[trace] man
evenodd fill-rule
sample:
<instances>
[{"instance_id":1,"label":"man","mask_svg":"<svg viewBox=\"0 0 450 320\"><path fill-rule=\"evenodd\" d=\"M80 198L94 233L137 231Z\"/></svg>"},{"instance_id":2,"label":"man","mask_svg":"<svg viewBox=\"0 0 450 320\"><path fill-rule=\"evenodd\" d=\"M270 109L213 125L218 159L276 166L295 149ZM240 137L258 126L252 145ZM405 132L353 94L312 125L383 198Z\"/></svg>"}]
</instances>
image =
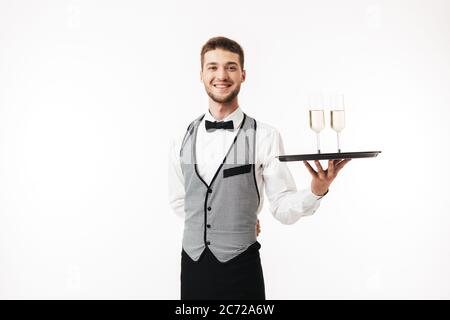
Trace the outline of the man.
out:
<instances>
[{"instance_id":1,"label":"man","mask_svg":"<svg viewBox=\"0 0 450 320\"><path fill-rule=\"evenodd\" d=\"M209 97L209 107L207 112L196 119L189 125L184 136L172 144L170 153L169 182L170 203L175 212L185 219L181 256L181 299L265 299L265 286L259 251L261 245L256 239L258 230L257 217L263 205L263 188L268 198L272 214L283 224L293 224L303 216L314 214L319 206L321 199L328 191L330 185L338 173L349 160L329 160L327 170L323 169L319 161L315 161L317 172L307 161L303 162L312 177L310 188L298 192L295 183L287 166L274 157L285 153L279 132L271 126L257 121L245 114L238 104L238 96L241 84L245 81L244 53L240 45L234 41L223 37L216 37L207 41L201 51L201 65L200 78Z\"/></svg>"}]
</instances>

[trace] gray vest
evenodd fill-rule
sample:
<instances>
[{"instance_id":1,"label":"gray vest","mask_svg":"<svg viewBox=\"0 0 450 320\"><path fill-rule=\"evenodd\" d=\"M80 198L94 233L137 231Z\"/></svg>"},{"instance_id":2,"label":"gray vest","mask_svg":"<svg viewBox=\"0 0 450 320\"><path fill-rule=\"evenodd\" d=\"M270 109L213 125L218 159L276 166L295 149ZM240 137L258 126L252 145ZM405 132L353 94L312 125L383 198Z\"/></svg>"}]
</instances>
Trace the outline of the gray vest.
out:
<instances>
[{"instance_id":1,"label":"gray vest","mask_svg":"<svg viewBox=\"0 0 450 320\"><path fill-rule=\"evenodd\" d=\"M257 211L260 201L260 197L255 178L255 143L256 121L245 114L235 138L226 155L209 185L198 175L195 149L198 126L205 115L200 116L189 125L180 152L182 172L184 176L185 186L185 220L182 247L193 261L197 261L207 245L219 262L226 262L242 253L252 244L256 242L256 229Z\"/></svg>"}]
</instances>

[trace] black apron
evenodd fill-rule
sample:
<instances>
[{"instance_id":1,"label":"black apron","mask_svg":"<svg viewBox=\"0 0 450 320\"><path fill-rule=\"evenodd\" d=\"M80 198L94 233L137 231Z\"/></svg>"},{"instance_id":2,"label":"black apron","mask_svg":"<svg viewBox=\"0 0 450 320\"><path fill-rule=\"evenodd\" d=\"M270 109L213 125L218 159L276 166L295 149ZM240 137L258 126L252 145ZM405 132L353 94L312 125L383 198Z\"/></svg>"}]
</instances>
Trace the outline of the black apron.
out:
<instances>
[{"instance_id":1,"label":"black apron","mask_svg":"<svg viewBox=\"0 0 450 320\"><path fill-rule=\"evenodd\" d=\"M215 257L207 246L201 255L198 261L192 260L182 248L181 269L181 300L265 300L265 291L263 274L259 251L261 247L260 243L256 241L245 251L229 261L222 263Z\"/></svg>"}]
</instances>

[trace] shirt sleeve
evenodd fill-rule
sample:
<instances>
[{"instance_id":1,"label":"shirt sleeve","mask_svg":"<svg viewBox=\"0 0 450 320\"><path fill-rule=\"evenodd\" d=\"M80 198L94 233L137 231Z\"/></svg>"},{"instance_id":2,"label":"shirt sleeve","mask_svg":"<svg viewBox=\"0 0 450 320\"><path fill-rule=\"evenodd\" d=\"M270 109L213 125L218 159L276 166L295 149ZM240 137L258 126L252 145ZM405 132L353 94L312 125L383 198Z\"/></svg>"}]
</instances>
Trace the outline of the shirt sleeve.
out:
<instances>
[{"instance_id":1,"label":"shirt sleeve","mask_svg":"<svg viewBox=\"0 0 450 320\"><path fill-rule=\"evenodd\" d=\"M286 162L280 162L276 156L285 154L281 136L277 130L273 129L265 141L263 149L263 177L266 195L269 201L271 214L283 224L292 224L298 221L301 217L311 215L320 207L321 196L317 196L308 188L298 191L294 180Z\"/></svg>"},{"instance_id":2,"label":"shirt sleeve","mask_svg":"<svg viewBox=\"0 0 450 320\"><path fill-rule=\"evenodd\" d=\"M169 191L168 189L169 202L171 207L176 215L184 219L185 214L184 209L185 190L184 187L184 177L182 173L179 152L181 144L178 140L172 139L169 146L168 165L168 183Z\"/></svg>"}]
</instances>

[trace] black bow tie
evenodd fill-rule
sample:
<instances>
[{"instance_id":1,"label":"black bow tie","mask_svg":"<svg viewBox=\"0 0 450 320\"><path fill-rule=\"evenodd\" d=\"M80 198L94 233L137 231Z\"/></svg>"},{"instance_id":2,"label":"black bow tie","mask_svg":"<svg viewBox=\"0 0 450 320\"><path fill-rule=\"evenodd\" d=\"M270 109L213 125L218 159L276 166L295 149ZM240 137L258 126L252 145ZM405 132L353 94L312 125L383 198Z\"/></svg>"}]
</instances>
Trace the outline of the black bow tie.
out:
<instances>
[{"instance_id":1,"label":"black bow tie","mask_svg":"<svg viewBox=\"0 0 450 320\"><path fill-rule=\"evenodd\" d=\"M207 120L205 120L205 127L207 131L213 131L217 129L234 129L233 122L234 121L225 121L227 122L221 121L217 122L217 121L212 122Z\"/></svg>"}]
</instances>

